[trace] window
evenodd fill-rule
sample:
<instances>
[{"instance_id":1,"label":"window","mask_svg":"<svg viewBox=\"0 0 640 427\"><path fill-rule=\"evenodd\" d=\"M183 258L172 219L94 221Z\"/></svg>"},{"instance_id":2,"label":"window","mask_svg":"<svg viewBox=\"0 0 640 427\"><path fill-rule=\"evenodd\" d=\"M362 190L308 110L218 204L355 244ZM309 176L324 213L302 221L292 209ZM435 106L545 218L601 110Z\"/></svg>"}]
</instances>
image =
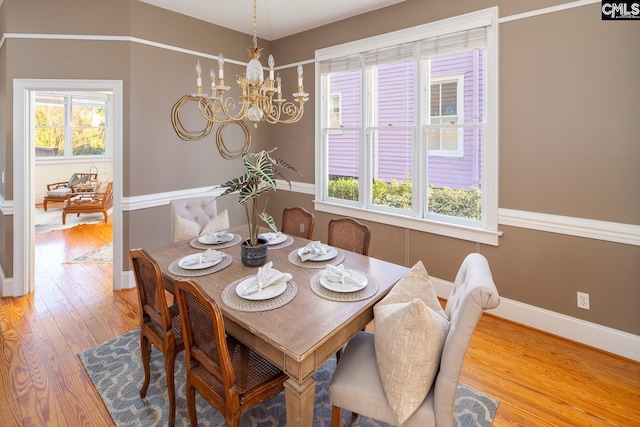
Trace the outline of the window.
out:
<instances>
[{"instance_id":1,"label":"window","mask_svg":"<svg viewBox=\"0 0 640 427\"><path fill-rule=\"evenodd\" d=\"M428 75L424 77L430 82L429 111L428 124L433 125L427 135L427 140L429 156L450 156L463 157L463 130L453 126L462 123L458 113L464 111L464 74L454 77L449 76L441 78ZM445 64L450 57L443 57L438 61ZM453 125L448 127L442 127L442 125Z\"/></svg>"},{"instance_id":2,"label":"window","mask_svg":"<svg viewBox=\"0 0 640 427\"><path fill-rule=\"evenodd\" d=\"M329 127L334 128L339 128L342 126L341 109L341 93L334 93L330 95L328 104L329 106L328 116L329 120Z\"/></svg>"},{"instance_id":3,"label":"window","mask_svg":"<svg viewBox=\"0 0 640 427\"><path fill-rule=\"evenodd\" d=\"M107 156L109 144L108 125L110 106L109 99L106 94L97 93L35 92L35 145L37 158L55 158L64 159L85 157Z\"/></svg>"},{"instance_id":4,"label":"window","mask_svg":"<svg viewBox=\"0 0 640 427\"><path fill-rule=\"evenodd\" d=\"M497 10L493 8L467 15L316 51L316 75L322 114L317 125L317 151L320 159L317 175L316 210L352 216L479 242L497 245Z\"/></svg>"}]
</instances>

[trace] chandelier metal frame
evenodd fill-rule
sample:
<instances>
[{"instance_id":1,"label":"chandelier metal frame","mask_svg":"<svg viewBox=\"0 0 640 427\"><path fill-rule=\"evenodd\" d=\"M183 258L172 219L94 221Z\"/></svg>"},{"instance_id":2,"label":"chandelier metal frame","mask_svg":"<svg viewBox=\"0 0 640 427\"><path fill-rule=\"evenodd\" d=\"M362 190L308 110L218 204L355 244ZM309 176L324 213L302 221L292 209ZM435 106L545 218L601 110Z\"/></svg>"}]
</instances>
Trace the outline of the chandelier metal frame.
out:
<instances>
[{"instance_id":1,"label":"chandelier metal frame","mask_svg":"<svg viewBox=\"0 0 640 427\"><path fill-rule=\"evenodd\" d=\"M221 154L235 158L247 153L251 140L245 120L251 122L255 128L262 121L272 124L280 123L289 124L298 122L304 114L304 104L309 98L309 94L304 92L302 64L297 66L297 92L293 93L294 101L288 101L282 97L281 79L279 74L274 78L275 62L271 54L268 59L268 77L264 77L264 68L259 60L263 49L257 46L257 0L253 0L253 45L247 48L250 58L244 76L236 76L236 81L243 93L239 100L224 95L231 88L225 85L224 70L224 58L222 54L218 54L218 74L217 79L213 68L210 73L211 83L211 94L203 94L202 81L202 70L199 60L196 66L196 93L183 96L172 108L172 123L177 134L182 140L192 140L203 139L211 133L216 125L239 124L246 135L245 146L242 150L232 153L224 146L221 132L217 132L218 147L221 148ZM180 110L187 102L196 102L201 116L207 121L203 130L190 131L184 127L180 118Z\"/></svg>"}]
</instances>

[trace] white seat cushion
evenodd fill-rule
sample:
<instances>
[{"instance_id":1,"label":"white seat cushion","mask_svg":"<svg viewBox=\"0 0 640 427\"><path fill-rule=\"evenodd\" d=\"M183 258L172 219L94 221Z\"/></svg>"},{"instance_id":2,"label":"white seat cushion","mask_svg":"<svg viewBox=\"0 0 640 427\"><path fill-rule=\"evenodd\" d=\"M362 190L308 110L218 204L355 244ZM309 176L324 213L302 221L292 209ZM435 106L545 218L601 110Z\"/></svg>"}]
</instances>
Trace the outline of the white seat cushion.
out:
<instances>
[{"instance_id":1,"label":"white seat cushion","mask_svg":"<svg viewBox=\"0 0 640 427\"><path fill-rule=\"evenodd\" d=\"M61 198L66 198L66 195L71 193L73 189L66 187L62 187L54 190L48 191L47 194L48 197Z\"/></svg>"}]
</instances>

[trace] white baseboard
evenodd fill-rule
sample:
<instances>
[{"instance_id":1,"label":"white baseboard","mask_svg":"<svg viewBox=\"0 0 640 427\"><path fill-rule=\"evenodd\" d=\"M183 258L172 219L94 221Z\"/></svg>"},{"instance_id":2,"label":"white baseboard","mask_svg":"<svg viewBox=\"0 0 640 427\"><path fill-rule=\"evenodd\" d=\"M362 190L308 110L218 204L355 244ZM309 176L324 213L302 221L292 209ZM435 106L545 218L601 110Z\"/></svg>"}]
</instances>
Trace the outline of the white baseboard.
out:
<instances>
[{"instance_id":1,"label":"white baseboard","mask_svg":"<svg viewBox=\"0 0 640 427\"><path fill-rule=\"evenodd\" d=\"M14 282L13 278L6 278L3 271L0 266L0 297L13 297L15 294Z\"/></svg>"},{"instance_id":2,"label":"white baseboard","mask_svg":"<svg viewBox=\"0 0 640 427\"><path fill-rule=\"evenodd\" d=\"M502 318L586 345L636 361L640 363L640 336L635 335L537 307L502 297L498 307L487 312ZM447 299L453 287L453 283L432 277L431 279L438 296Z\"/></svg>"},{"instance_id":3,"label":"white baseboard","mask_svg":"<svg viewBox=\"0 0 640 427\"><path fill-rule=\"evenodd\" d=\"M126 290L135 288L136 284L135 282L135 278L132 270L128 270L130 271L122 271L121 274L121 289L119 290Z\"/></svg>"}]
</instances>

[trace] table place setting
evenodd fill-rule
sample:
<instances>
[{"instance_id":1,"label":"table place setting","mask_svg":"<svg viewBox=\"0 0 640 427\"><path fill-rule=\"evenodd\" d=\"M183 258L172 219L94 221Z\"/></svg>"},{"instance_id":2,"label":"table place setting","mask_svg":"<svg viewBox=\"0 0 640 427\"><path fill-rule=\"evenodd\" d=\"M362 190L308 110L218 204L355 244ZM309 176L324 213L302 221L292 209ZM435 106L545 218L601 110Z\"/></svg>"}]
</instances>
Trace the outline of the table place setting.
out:
<instances>
[{"instance_id":1,"label":"table place setting","mask_svg":"<svg viewBox=\"0 0 640 427\"><path fill-rule=\"evenodd\" d=\"M217 249L222 249L234 246L240 243L242 239L240 235L234 234L224 230L222 231L212 232L204 234L195 238L190 241L191 246L198 249L208 249L214 247Z\"/></svg>"},{"instance_id":2,"label":"table place setting","mask_svg":"<svg viewBox=\"0 0 640 427\"><path fill-rule=\"evenodd\" d=\"M258 269L258 273L235 281L228 285L222 292L222 299L225 304L231 308L241 311L261 311L268 310L280 307L291 301L297 293L297 286L293 280L291 274L281 272L273 268L273 263L269 262Z\"/></svg>"},{"instance_id":3,"label":"table place setting","mask_svg":"<svg viewBox=\"0 0 640 427\"><path fill-rule=\"evenodd\" d=\"M344 253L338 249L322 243L319 241L313 241L303 247L290 252L288 256L288 260L295 265L308 268L323 268L328 265L340 265L344 260Z\"/></svg>"},{"instance_id":4,"label":"table place setting","mask_svg":"<svg viewBox=\"0 0 640 427\"><path fill-rule=\"evenodd\" d=\"M181 276L203 276L223 269L232 263L232 257L225 253L209 248L205 252L192 254L183 257L172 262L168 267L168 271L173 274Z\"/></svg>"},{"instance_id":5,"label":"table place setting","mask_svg":"<svg viewBox=\"0 0 640 427\"><path fill-rule=\"evenodd\" d=\"M376 294L379 288L378 283L375 279L362 272L354 270L345 269L342 264L337 266L328 264L325 269L314 275L311 279L310 287L313 292L320 297L334 301L357 301L366 299Z\"/></svg>"},{"instance_id":6,"label":"table place setting","mask_svg":"<svg viewBox=\"0 0 640 427\"><path fill-rule=\"evenodd\" d=\"M258 235L258 237L265 240L268 244L270 249L278 249L286 247L292 244L294 240L292 237L285 234L281 232L270 232L266 233L262 233Z\"/></svg>"}]
</instances>

